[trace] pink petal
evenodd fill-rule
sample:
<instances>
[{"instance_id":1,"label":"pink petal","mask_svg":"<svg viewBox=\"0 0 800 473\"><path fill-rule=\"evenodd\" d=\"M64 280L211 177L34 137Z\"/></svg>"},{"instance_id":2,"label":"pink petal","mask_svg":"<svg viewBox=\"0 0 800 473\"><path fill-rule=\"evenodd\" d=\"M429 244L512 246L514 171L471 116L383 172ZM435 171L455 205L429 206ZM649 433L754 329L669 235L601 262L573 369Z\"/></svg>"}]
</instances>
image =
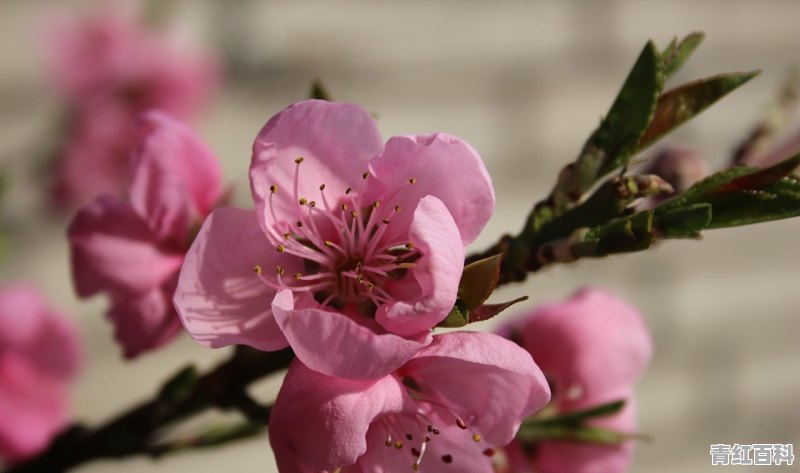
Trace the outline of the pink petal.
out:
<instances>
[{"instance_id":1,"label":"pink petal","mask_svg":"<svg viewBox=\"0 0 800 473\"><path fill-rule=\"evenodd\" d=\"M167 253L158 248L150 229L130 205L116 198L107 195L99 197L77 213L68 230L71 253L73 276L78 294L82 297L87 297L103 290L112 290L119 293L140 294L159 286L180 269L182 254Z\"/></svg>"},{"instance_id":2,"label":"pink petal","mask_svg":"<svg viewBox=\"0 0 800 473\"><path fill-rule=\"evenodd\" d=\"M370 424L380 416L408 410L410 401L405 393L405 389L396 378L389 376L373 381L355 381L331 377L312 370L296 360L289 369L275 403L269 424L270 440L280 471L297 471L297 464L305 464L315 470L332 470L342 466L352 465L367 449L367 434Z\"/></svg>"},{"instance_id":3,"label":"pink petal","mask_svg":"<svg viewBox=\"0 0 800 473\"><path fill-rule=\"evenodd\" d=\"M272 309L278 324L289 342L297 357L309 368L331 376L355 380L376 379L385 376L394 371L430 342L431 338L429 333L422 334L413 339L407 339L391 333L384 333L376 323L374 327L362 325L343 314L314 308L295 308L293 297L288 289L277 294L272 304Z\"/></svg>"},{"instance_id":4,"label":"pink petal","mask_svg":"<svg viewBox=\"0 0 800 473\"><path fill-rule=\"evenodd\" d=\"M439 133L431 135L414 135L394 137L387 142L384 152L370 162L370 168L376 179L368 181L366 201L378 200L399 190L389 203L405 209L414 209L421 198L433 195L443 202L457 224L464 246L473 241L488 221L494 209L495 198L491 180L476 150L460 138L447 134ZM402 212L395 217L401 222L411 220L411 214ZM415 178L414 185L408 181Z\"/></svg>"},{"instance_id":5,"label":"pink petal","mask_svg":"<svg viewBox=\"0 0 800 473\"><path fill-rule=\"evenodd\" d=\"M36 453L46 446L50 440L66 423L67 403L66 391L63 383L42 373L27 359L15 353L0 351L0 420L0 457L12 463L26 458Z\"/></svg>"},{"instance_id":6,"label":"pink petal","mask_svg":"<svg viewBox=\"0 0 800 473\"><path fill-rule=\"evenodd\" d=\"M514 343L493 334L478 332L450 332L433 337L433 343L418 353L402 370L402 375L411 377L425 394L433 395L443 405L467 422L470 430L479 434L492 445L504 445L512 440L522 420L547 404L550 399L550 391L546 379L527 352Z\"/></svg>"},{"instance_id":7,"label":"pink petal","mask_svg":"<svg viewBox=\"0 0 800 473\"><path fill-rule=\"evenodd\" d=\"M559 397L563 394L576 402L593 393L604 393L628 386L640 377L649 361L652 353L651 339L640 315L637 310L624 301L608 292L594 288L584 288L565 302L541 306L531 314L521 327L522 345L529 350L536 362L554 383Z\"/></svg>"},{"instance_id":8,"label":"pink petal","mask_svg":"<svg viewBox=\"0 0 800 473\"><path fill-rule=\"evenodd\" d=\"M403 335L411 335L431 328L446 317L456 302L459 281L463 270L464 250L456 225L444 204L435 196L428 196L421 199L415 211L408 238L423 256L416 263L416 267L412 270L415 279L422 293L412 300L392 302L381 306L376 314L376 320L389 331Z\"/></svg>"},{"instance_id":9,"label":"pink petal","mask_svg":"<svg viewBox=\"0 0 800 473\"><path fill-rule=\"evenodd\" d=\"M180 332L181 326L180 320L171 303L172 291L165 291L159 287L143 294L131 297L117 296L112 296L112 305L107 315L114 325L114 337L122 345L125 358L133 358L145 352L161 346L170 341Z\"/></svg>"},{"instance_id":10,"label":"pink petal","mask_svg":"<svg viewBox=\"0 0 800 473\"><path fill-rule=\"evenodd\" d=\"M77 331L69 322L65 315L50 308L37 288L23 283L16 283L0 288L0 351L14 352L28 360L40 372L55 379L69 379L75 375L80 365L81 353Z\"/></svg>"},{"instance_id":11,"label":"pink petal","mask_svg":"<svg viewBox=\"0 0 800 473\"><path fill-rule=\"evenodd\" d=\"M264 284L253 270L257 264L271 272L276 265L284 265L290 274L302 263L277 252L269 243L259 227L255 211L231 208L218 208L207 218L185 258L174 299L174 303L183 324L192 337L203 345L215 348L236 344L243 344L267 351L277 350L287 346L286 340L275 322L269 306L276 292Z\"/></svg>"},{"instance_id":12,"label":"pink petal","mask_svg":"<svg viewBox=\"0 0 800 473\"><path fill-rule=\"evenodd\" d=\"M357 105L313 100L309 100L291 105L270 119L258 134L254 144L250 175L253 198L260 216L265 222L273 222L269 206L270 186L277 185L278 190L274 197L275 214L278 221L294 222L297 218L298 207L293 190L296 157L304 157L301 167L297 197L320 201L319 185L326 184L325 193L334 206L347 187L356 188L368 166L369 160L382 150L382 142L374 120L364 109Z\"/></svg>"},{"instance_id":13,"label":"pink petal","mask_svg":"<svg viewBox=\"0 0 800 473\"><path fill-rule=\"evenodd\" d=\"M221 172L214 154L186 125L160 112L150 112L144 115L139 147L134 156L133 167L134 171L129 191L131 206L144 217L150 227L160 240L170 238L178 244L184 244L190 223L207 215L221 196Z\"/></svg>"}]
</instances>

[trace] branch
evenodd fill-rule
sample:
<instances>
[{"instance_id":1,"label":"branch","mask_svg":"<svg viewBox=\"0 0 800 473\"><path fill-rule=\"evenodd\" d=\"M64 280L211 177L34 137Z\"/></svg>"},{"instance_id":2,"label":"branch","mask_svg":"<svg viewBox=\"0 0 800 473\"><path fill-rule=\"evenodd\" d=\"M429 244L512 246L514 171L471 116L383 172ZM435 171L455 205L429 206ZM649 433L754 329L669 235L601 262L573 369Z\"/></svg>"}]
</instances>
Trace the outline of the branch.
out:
<instances>
[{"instance_id":1,"label":"branch","mask_svg":"<svg viewBox=\"0 0 800 473\"><path fill-rule=\"evenodd\" d=\"M77 465L99 458L116 458L159 451L154 442L155 434L165 426L210 408L238 409L252 422L268 423L269 408L260 406L247 395L246 389L249 384L267 375L287 367L294 356L290 349L268 353L241 346L236 348L232 357L208 373L199 377L195 376L192 369L184 369L171 379L154 398L135 407L94 430L78 424L69 427L51 443L47 450L27 461L9 468L5 473L64 472Z\"/></svg>"}]
</instances>

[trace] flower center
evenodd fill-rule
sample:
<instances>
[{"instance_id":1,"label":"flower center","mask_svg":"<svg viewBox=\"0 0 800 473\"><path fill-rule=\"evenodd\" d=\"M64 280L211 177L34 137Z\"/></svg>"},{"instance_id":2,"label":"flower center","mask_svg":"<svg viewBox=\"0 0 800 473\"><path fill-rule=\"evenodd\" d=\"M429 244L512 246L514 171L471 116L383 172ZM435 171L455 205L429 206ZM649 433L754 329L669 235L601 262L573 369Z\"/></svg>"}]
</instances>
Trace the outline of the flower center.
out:
<instances>
[{"instance_id":1,"label":"flower center","mask_svg":"<svg viewBox=\"0 0 800 473\"><path fill-rule=\"evenodd\" d=\"M421 256L402 230L392 225L392 218L404 210L397 205L383 205L381 201L365 202L360 196L364 183L369 176L369 172L363 172L357 189L348 188L342 196L328 196L325 184L319 185L319 202L298 194L300 171L304 158L300 157L295 160L293 200L298 207L298 220L292 224L278 221L272 198L280 191L275 184L270 187L269 209L274 223L269 226L268 237L277 251L302 258L304 271L287 275L284 266L277 266L273 277L262 274L263 268L257 264L254 270L266 284L278 290L289 289L295 292L310 292L322 306L330 306L340 310L354 310L363 315L374 315L377 307L392 300L391 291L392 282L403 279ZM408 184L414 184L417 180L411 177ZM332 203L329 197L336 198Z\"/></svg>"}]
</instances>

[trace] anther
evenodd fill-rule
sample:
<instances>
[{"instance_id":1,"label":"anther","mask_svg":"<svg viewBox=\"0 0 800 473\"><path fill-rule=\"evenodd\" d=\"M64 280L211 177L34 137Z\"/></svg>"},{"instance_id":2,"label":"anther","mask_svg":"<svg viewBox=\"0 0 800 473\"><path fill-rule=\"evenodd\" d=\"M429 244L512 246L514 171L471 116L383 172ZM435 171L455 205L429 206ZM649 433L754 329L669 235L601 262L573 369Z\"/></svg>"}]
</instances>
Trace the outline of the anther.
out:
<instances>
[{"instance_id":1,"label":"anther","mask_svg":"<svg viewBox=\"0 0 800 473\"><path fill-rule=\"evenodd\" d=\"M480 442L481 438L481 436L480 435L476 433L477 434L473 434L472 439L476 442Z\"/></svg>"},{"instance_id":2,"label":"anther","mask_svg":"<svg viewBox=\"0 0 800 473\"><path fill-rule=\"evenodd\" d=\"M302 277L302 274L300 273L295 273L293 276L296 281L300 281Z\"/></svg>"},{"instance_id":3,"label":"anther","mask_svg":"<svg viewBox=\"0 0 800 473\"><path fill-rule=\"evenodd\" d=\"M354 219L357 215L357 212L355 211L351 211L351 215Z\"/></svg>"},{"instance_id":4,"label":"anther","mask_svg":"<svg viewBox=\"0 0 800 473\"><path fill-rule=\"evenodd\" d=\"M401 207L398 205L397 204L394 208L395 212L399 213L401 211Z\"/></svg>"},{"instance_id":5,"label":"anther","mask_svg":"<svg viewBox=\"0 0 800 473\"><path fill-rule=\"evenodd\" d=\"M432 432L435 435L439 435L440 433L440 431L438 429L434 428Z\"/></svg>"},{"instance_id":6,"label":"anther","mask_svg":"<svg viewBox=\"0 0 800 473\"><path fill-rule=\"evenodd\" d=\"M284 272L284 267L279 265L277 266L276 267L276 272L278 275L282 275Z\"/></svg>"},{"instance_id":7,"label":"anther","mask_svg":"<svg viewBox=\"0 0 800 473\"><path fill-rule=\"evenodd\" d=\"M278 252L282 253L286 250L285 249L284 245L281 244L277 246L276 249Z\"/></svg>"},{"instance_id":8,"label":"anther","mask_svg":"<svg viewBox=\"0 0 800 473\"><path fill-rule=\"evenodd\" d=\"M380 207L381 203L379 201L375 201L373 204L373 208L377 209L378 208Z\"/></svg>"},{"instance_id":9,"label":"anther","mask_svg":"<svg viewBox=\"0 0 800 473\"><path fill-rule=\"evenodd\" d=\"M262 267L259 265L257 263L254 267L254 272L259 275L261 275L262 271Z\"/></svg>"},{"instance_id":10,"label":"anther","mask_svg":"<svg viewBox=\"0 0 800 473\"><path fill-rule=\"evenodd\" d=\"M448 464L452 463L453 459L451 455L447 454L445 456L444 454L441 458L444 463Z\"/></svg>"},{"instance_id":11,"label":"anther","mask_svg":"<svg viewBox=\"0 0 800 473\"><path fill-rule=\"evenodd\" d=\"M387 440L386 439L385 444L387 447L391 447L393 444L391 440Z\"/></svg>"},{"instance_id":12,"label":"anther","mask_svg":"<svg viewBox=\"0 0 800 473\"><path fill-rule=\"evenodd\" d=\"M412 447L411 450L412 455L418 457L420 456L420 451L418 450L414 447Z\"/></svg>"},{"instance_id":13,"label":"anther","mask_svg":"<svg viewBox=\"0 0 800 473\"><path fill-rule=\"evenodd\" d=\"M319 186L319 190L322 191L324 190L326 186L325 184L322 184Z\"/></svg>"},{"instance_id":14,"label":"anther","mask_svg":"<svg viewBox=\"0 0 800 473\"><path fill-rule=\"evenodd\" d=\"M429 432L433 432L433 427L432 425L428 425L427 427L427 431Z\"/></svg>"},{"instance_id":15,"label":"anther","mask_svg":"<svg viewBox=\"0 0 800 473\"><path fill-rule=\"evenodd\" d=\"M485 456L489 457L493 457L495 454L495 450L491 448L487 448L482 452Z\"/></svg>"},{"instance_id":16,"label":"anther","mask_svg":"<svg viewBox=\"0 0 800 473\"><path fill-rule=\"evenodd\" d=\"M367 179L368 175L369 177L369 172L367 171L362 174L362 179Z\"/></svg>"},{"instance_id":17,"label":"anther","mask_svg":"<svg viewBox=\"0 0 800 473\"><path fill-rule=\"evenodd\" d=\"M283 234L284 239L288 241L290 239L291 235L292 234L288 233L289 232Z\"/></svg>"},{"instance_id":18,"label":"anther","mask_svg":"<svg viewBox=\"0 0 800 473\"><path fill-rule=\"evenodd\" d=\"M410 250L415 246L410 242L409 242L404 245L406 249Z\"/></svg>"},{"instance_id":19,"label":"anther","mask_svg":"<svg viewBox=\"0 0 800 473\"><path fill-rule=\"evenodd\" d=\"M353 190L349 187L348 187L345 192L345 194L350 194L352 191Z\"/></svg>"},{"instance_id":20,"label":"anther","mask_svg":"<svg viewBox=\"0 0 800 473\"><path fill-rule=\"evenodd\" d=\"M325 246L331 247L333 246L333 242L329 240L325 240L324 242Z\"/></svg>"},{"instance_id":21,"label":"anther","mask_svg":"<svg viewBox=\"0 0 800 473\"><path fill-rule=\"evenodd\" d=\"M297 221L296 224L297 227L301 227L303 226L302 221Z\"/></svg>"},{"instance_id":22,"label":"anther","mask_svg":"<svg viewBox=\"0 0 800 473\"><path fill-rule=\"evenodd\" d=\"M366 285L368 291L372 291L375 285L373 283L369 282Z\"/></svg>"},{"instance_id":23,"label":"anther","mask_svg":"<svg viewBox=\"0 0 800 473\"><path fill-rule=\"evenodd\" d=\"M413 440L413 436L409 433L408 434L407 432L406 437L408 441L412 441Z\"/></svg>"},{"instance_id":24,"label":"anther","mask_svg":"<svg viewBox=\"0 0 800 473\"><path fill-rule=\"evenodd\" d=\"M269 189L270 189L270 192L274 194L275 193L277 192L278 188L276 185L271 185Z\"/></svg>"},{"instance_id":25,"label":"anther","mask_svg":"<svg viewBox=\"0 0 800 473\"><path fill-rule=\"evenodd\" d=\"M403 447L403 443L399 441L398 441L394 443L395 448L398 449L402 449Z\"/></svg>"},{"instance_id":26,"label":"anther","mask_svg":"<svg viewBox=\"0 0 800 473\"><path fill-rule=\"evenodd\" d=\"M304 204L308 203L307 199L303 197L302 196L299 200L299 204L302 205L306 205Z\"/></svg>"},{"instance_id":27,"label":"anther","mask_svg":"<svg viewBox=\"0 0 800 473\"><path fill-rule=\"evenodd\" d=\"M383 219L382 222L383 224L387 225L389 224L389 220L387 219Z\"/></svg>"},{"instance_id":28,"label":"anther","mask_svg":"<svg viewBox=\"0 0 800 473\"><path fill-rule=\"evenodd\" d=\"M409 178L408 182L411 184L415 184L416 182L416 178L412 177L413 178Z\"/></svg>"},{"instance_id":29,"label":"anther","mask_svg":"<svg viewBox=\"0 0 800 473\"><path fill-rule=\"evenodd\" d=\"M311 207L315 207L316 206L316 202L314 201L310 201L309 204Z\"/></svg>"},{"instance_id":30,"label":"anther","mask_svg":"<svg viewBox=\"0 0 800 473\"><path fill-rule=\"evenodd\" d=\"M304 159L301 155L301 157L298 157L293 161L297 164L303 163Z\"/></svg>"},{"instance_id":31,"label":"anther","mask_svg":"<svg viewBox=\"0 0 800 473\"><path fill-rule=\"evenodd\" d=\"M341 207L341 208L343 212L347 210L347 208L348 208L346 204L342 204Z\"/></svg>"},{"instance_id":32,"label":"anther","mask_svg":"<svg viewBox=\"0 0 800 473\"><path fill-rule=\"evenodd\" d=\"M456 424L460 429L465 430L467 429L467 425L466 424L461 418L457 418L456 420Z\"/></svg>"},{"instance_id":33,"label":"anther","mask_svg":"<svg viewBox=\"0 0 800 473\"><path fill-rule=\"evenodd\" d=\"M420 469L420 465L419 463L416 463L412 464L412 469L415 471L419 471Z\"/></svg>"}]
</instances>

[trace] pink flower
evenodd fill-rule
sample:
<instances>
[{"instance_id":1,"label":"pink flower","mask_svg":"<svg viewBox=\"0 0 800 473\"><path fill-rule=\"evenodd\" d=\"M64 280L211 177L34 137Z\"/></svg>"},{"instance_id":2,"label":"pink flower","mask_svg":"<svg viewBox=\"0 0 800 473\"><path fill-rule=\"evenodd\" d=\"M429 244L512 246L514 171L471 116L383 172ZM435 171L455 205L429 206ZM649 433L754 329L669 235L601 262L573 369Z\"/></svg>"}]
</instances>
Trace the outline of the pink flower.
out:
<instances>
[{"instance_id":1,"label":"pink flower","mask_svg":"<svg viewBox=\"0 0 800 473\"><path fill-rule=\"evenodd\" d=\"M159 109L181 118L189 118L202 108L219 84L219 69L212 59L187 50L167 38L142 28L130 12L109 9L85 18L62 18L50 23L46 36L50 75L55 86L68 107L69 121L65 146L59 157L57 195L60 204L83 203L102 193L122 194L126 181L129 157L136 140L135 124L141 112L151 109Z\"/></svg>"},{"instance_id":2,"label":"pink flower","mask_svg":"<svg viewBox=\"0 0 800 473\"><path fill-rule=\"evenodd\" d=\"M464 246L474 239L493 212L494 195L490 179L476 151L462 139L446 134L396 136L383 145L374 121L366 111L355 105L311 100L292 105L271 118L256 138L250 172L255 211L224 208L216 210L207 220L185 259L174 301L186 329L199 342L211 348L241 343L265 350L276 350L290 345L305 366L325 374L352 379L376 379L394 371L430 341L430 330L453 308L464 261Z\"/></svg>"},{"instance_id":3,"label":"pink flower","mask_svg":"<svg viewBox=\"0 0 800 473\"><path fill-rule=\"evenodd\" d=\"M133 172L127 201L108 195L100 196L77 213L68 231L72 255L72 270L77 292L82 297L88 297L100 292L108 292L112 303L108 315L115 325L115 336L123 346L126 357L133 357L144 351L155 348L172 339L180 331L180 322L171 303L179 270L193 233L221 196L220 170L214 154L183 124L159 112L150 112L144 116L141 128L140 146L133 159Z\"/></svg>"},{"instance_id":4,"label":"pink flower","mask_svg":"<svg viewBox=\"0 0 800 473\"><path fill-rule=\"evenodd\" d=\"M0 286L0 420L0 457L11 463L19 461L40 451L66 425L68 408L68 385L78 371L80 355L76 331L61 314L48 307L39 292L31 286L20 284Z\"/></svg>"},{"instance_id":5,"label":"pink flower","mask_svg":"<svg viewBox=\"0 0 800 473\"><path fill-rule=\"evenodd\" d=\"M589 425L632 434L636 426L636 418L632 385L642 374L651 357L652 350L651 339L639 313L631 306L617 297L600 289L585 288L566 301L542 306L520 320L513 330L522 347L528 350L547 377L553 391L552 403L556 413L562 414L595 407L619 400L627 400L626 405L621 412L609 417L599 417L589 421ZM538 443L531 456L526 456L518 445L511 445L508 451L513 472L564 473L614 473L626 471L632 458L633 446L631 441L615 446L559 441L547 441Z\"/></svg>"},{"instance_id":6,"label":"pink flower","mask_svg":"<svg viewBox=\"0 0 800 473\"><path fill-rule=\"evenodd\" d=\"M549 401L550 393L545 378L526 352L514 344L494 335L477 332L453 332L433 337L433 342L396 371L376 380L356 381L330 377L309 369L297 361L291 366L274 406L269 424L270 438L280 472L340 471L344 473L363 472L442 471L491 473L493 449L512 440L522 419L541 408Z\"/></svg>"}]
</instances>

